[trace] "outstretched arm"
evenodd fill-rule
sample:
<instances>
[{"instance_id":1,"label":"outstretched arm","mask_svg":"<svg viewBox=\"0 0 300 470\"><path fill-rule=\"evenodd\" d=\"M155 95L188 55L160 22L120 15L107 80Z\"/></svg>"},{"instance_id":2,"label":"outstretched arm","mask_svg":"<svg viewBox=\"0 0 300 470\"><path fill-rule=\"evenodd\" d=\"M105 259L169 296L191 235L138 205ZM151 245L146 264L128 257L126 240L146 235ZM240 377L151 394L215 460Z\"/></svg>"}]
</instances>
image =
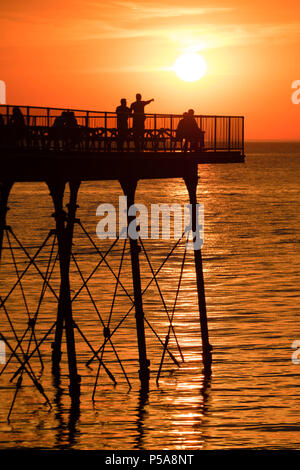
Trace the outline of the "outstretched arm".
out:
<instances>
[{"instance_id":1,"label":"outstretched arm","mask_svg":"<svg viewBox=\"0 0 300 470\"><path fill-rule=\"evenodd\" d=\"M154 102L154 99L150 99L150 100L144 102L145 105L147 105L151 103L153 100Z\"/></svg>"}]
</instances>

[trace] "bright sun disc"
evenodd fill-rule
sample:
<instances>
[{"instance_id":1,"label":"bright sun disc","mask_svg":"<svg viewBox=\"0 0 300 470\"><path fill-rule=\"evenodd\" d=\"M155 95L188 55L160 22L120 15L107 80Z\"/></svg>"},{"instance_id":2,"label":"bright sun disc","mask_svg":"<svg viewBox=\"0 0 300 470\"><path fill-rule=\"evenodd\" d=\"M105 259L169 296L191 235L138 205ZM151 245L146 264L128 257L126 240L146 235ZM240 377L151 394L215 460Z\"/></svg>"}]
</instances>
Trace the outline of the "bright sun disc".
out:
<instances>
[{"instance_id":1,"label":"bright sun disc","mask_svg":"<svg viewBox=\"0 0 300 470\"><path fill-rule=\"evenodd\" d=\"M178 57L174 65L174 70L178 77L182 80L192 82L201 79L205 74L207 69L205 60L201 56L196 53L191 52L187 52Z\"/></svg>"}]
</instances>

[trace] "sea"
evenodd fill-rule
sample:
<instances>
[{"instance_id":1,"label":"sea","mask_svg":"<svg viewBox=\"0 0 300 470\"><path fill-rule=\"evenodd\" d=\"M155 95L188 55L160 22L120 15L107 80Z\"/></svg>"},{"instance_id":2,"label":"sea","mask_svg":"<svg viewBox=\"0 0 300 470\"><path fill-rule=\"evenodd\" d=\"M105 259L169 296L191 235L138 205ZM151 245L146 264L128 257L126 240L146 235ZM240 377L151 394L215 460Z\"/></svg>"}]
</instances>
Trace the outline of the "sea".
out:
<instances>
[{"instance_id":1,"label":"sea","mask_svg":"<svg viewBox=\"0 0 300 470\"><path fill-rule=\"evenodd\" d=\"M136 322L132 300L133 295L129 246L128 240L100 240L96 235L98 205L108 203L117 207L121 190L118 182L83 182L80 187L70 269L70 276L78 372L81 377L80 405L70 401L66 343L63 337L60 377L53 375L51 365L51 346L54 336L59 288L59 272L52 203L47 186L43 183L15 183L10 196L0 273L0 330L12 349L2 344L0 378L0 448L135 450L300 449L300 142L247 142L244 163L199 165L198 202L204 206L204 240L202 252L209 334L213 350L212 372L210 376L203 372L201 340L193 251L185 249L185 240L144 239L139 256L140 262L147 354L151 369L149 390L140 390ZM183 179L139 181L135 200L149 208L151 204L188 204L188 195ZM29 365L14 377L24 357L29 357ZM44 396L32 379L33 375L43 388ZM104 341L109 327L111 341ZM37 320L32 328L32 318Z\"/></svg>"}]
</instances>

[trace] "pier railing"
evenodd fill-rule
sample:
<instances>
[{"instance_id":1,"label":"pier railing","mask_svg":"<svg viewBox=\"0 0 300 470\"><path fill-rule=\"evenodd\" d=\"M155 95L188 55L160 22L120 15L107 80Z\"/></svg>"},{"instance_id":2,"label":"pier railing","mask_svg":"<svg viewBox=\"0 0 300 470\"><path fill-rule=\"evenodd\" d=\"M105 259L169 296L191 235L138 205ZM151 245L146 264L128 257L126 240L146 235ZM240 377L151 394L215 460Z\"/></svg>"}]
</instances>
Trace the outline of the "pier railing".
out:
<instances>
[{"instance_id":1,"label":"pier railing","mask_svg":"<svg viewBox=\"0 0 300 470\"><path fill-rule=\"evenodd\" d=\"M0 147L5 148L17 146L24 149L49 150L54 150L58 151L68 149L73 151L106 152L118 152L117 116L115 112L90 111L74 109L27 106L18 106L24 118L24 129L16 128L12 123L13 105L0 105ZM201 131L201 151L226 152L239 151L244 155L244 117L238 116L194 115L195 119ZM146 114L144 141L144 151L161 152L175 152L182 151L182 141L176 138L176 130L182 115L168 114ZM77 123L76 127L68 130L69 134L60 135L54 125L56 118L66 111L73 112ZM132 117L128 117L129 129L128 142L125 142L124 151L134 151L135 147L132 126Z\"/></svg>"}]
</instances>

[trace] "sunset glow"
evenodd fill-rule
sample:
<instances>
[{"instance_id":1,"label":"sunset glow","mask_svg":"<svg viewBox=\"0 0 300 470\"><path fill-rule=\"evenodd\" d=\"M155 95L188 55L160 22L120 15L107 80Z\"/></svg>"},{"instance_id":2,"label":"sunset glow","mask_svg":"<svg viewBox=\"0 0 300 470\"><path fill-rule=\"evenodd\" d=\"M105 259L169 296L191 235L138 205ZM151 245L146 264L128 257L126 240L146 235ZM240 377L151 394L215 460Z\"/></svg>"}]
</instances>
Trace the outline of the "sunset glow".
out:
<instances>
[{"instance_id":1,"label":"sunset glow","mask_svg":"<svg viewBox=\"0 0 300 470\"><path fill-rule=\"evenodd\" d=\"M202 78L205 74L207 69L205 60L196 53L188 52L178 57L174 65L174 69L178 77L184 81L191 82L197 81Z\"/></svg>"},{"instance_id":2,"label":"sunset glow","mask_svg":"<svg viewBox=\"0 0 300 470\"><path fill-rule=\"evenodd\" d=\"M300 107L291 102L291 84L299 78L299 5L295 2L268 1L264 3L259 0L204 3L197 0L189 0L183 4L180 0L155 1L99 0L87 3L82 0L60 2L56 0L50 3L28 0L24 8L24 2L17 0L13 2L2 2L0 7L1 69L0 79L6 82L7 103L113 111L123 96L131 103L137 93L155 98L150 112L181 114L186 108L194 107L195 113L237 115L244 115L246 119L245 136L249 139L300 139L299 116ZM174 71L174 63L187 50L204 57L208 70L200 80L190 81L180 80Z\"/></svg>"},{"instance_id":3,"label":"sunset glow","mask_svg":"<svg viewBox=\"0 0 300 470\"><path fill-rule=\"evenodd\" d=\"M205 456L214 457L266 455L283 449L286 456L299 448L300 307L300 0L277 0L1 0L0 9L0 448L10 458L16 452L30 458L54 455L96 455L99 468L171 470L175 467L203 468Z\"/></svg>"}]
</instances>

